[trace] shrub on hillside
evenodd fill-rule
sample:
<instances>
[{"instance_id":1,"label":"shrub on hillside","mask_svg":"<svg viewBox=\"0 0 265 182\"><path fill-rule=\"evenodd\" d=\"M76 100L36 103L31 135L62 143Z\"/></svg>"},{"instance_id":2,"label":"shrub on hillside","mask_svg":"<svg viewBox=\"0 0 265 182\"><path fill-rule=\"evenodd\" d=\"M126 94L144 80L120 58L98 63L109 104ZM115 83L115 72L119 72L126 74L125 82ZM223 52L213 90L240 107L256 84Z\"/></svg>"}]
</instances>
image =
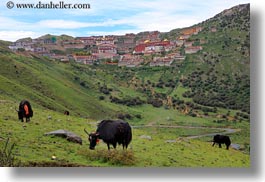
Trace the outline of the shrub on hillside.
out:
<instances>
[{"instance_id":1,"label":"shrub on hillside","mask_svg":"<svg viewBox=\"0 0 265 182\"><path fill-rule=\"evenodd\" d=\"M142 117L141 114L136 114L135 117L139 119L143 118Z\"/></svg>"},{"instance_id":2,"label":"shrub on hillside","mask_svg":"<svg viewBox=\"0 0 265 182\"><path fill-rule=\"evenodd\" d=\"M136 158L134 155L133 151L126 149L128 150L111 150L109 151L107 150L100 149L96 151L88 150L82 150L78 152L80 154L84 156L90 160L95 161L99 161L103 163L108 163L112 165L123 166L133 166L136 162Z\"/></svg>"},{"instance_id":3,"label":"shrub on hillside","mask_svg":"<svg viewBox=\"0 0 265 182\"><path fill-rule=\"evenodd\" d=\"M124 114L123 113L119 113L118 115L117 113L117 118L123 120L130 119L128 120L132 119L132 116L129 114L128 113Z\"/></svg>"},{"instance_id":4,"label":"shrub on hillside","mask_svg":"<svg viewBox=\"0 0 265 182\"><path fill-rule=\"evenodd\" d=\"M120 99L116 97L111 96L110 98L111 102L118 104L120 104L128 106L135 106L144 104L144 101L142 100L138 97L132 98Z\"/></svg>"},{"instance_id":5,"label":"shrub on hillside","mask_svg":"<svg viewBox=\"0 0 265 182\"><path fill-rule=\"evenodd\" d=\"M147 103L152 105L153 107L157 107L158 108L162 106L163 106L163 104L162 100L150 98Z\"/></svg>"},{"instance_id":6,"label":"shrub on hillside","mask_svg":"<svg viewBox=\"0 0 265 182\"><path fill-rule=\"evenodd\" d=\"M100 92L106 95L109 95L112 90L112 89L107 88L107 86L101 86L99 90Z\"/></svg>"}]
</instances>

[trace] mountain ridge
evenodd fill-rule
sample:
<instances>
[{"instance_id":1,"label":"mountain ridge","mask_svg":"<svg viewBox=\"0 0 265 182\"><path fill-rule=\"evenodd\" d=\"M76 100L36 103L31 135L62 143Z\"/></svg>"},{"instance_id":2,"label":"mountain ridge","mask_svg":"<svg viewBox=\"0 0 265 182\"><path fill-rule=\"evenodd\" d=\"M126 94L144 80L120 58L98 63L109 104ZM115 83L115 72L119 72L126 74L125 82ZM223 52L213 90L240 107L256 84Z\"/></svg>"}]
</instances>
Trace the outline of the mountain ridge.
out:
<instances>
[{"instance_id":1,"label":"mountain ridge","mask_svg":"<svg viewBox=\"0 0 265 182\"><path fill-rule=\"evenodd\" d=\"M191 26L179 28L174 29L170 30L167 32L162 32L158 30L155 30L163 34L166 33L168 33L175 30L181 30L203 24L203 23L211 20L215 18L219 18L222 16L231 16L238 12L240 12L245 11L245 10L249 12L250 10L250 3L246 3L248 4L242 4L236 5L230 8L226 9L219 13L218 13L211 18L210 18L206 20L195 24ZM60 35L58 35L46 34L36 38L37 39L45 38L50 37L55 37L63 39L66 37L71 38L71 39L75 38L77 38L72 36L64 34ZM147 31L145 31L139 32L134 34L138 35L147 32L154 32L152 31L145 30ZM34 39L30 37L26 37L28 38L22 38L15 41L19 41L25 39ZM106 35L104 36L113 36L110 34ZM130 32L127 33L130 34ZM103 36L102 34L101 36ZM7 40L6 42L8 42Z\"/></svg>"}]
</instances>

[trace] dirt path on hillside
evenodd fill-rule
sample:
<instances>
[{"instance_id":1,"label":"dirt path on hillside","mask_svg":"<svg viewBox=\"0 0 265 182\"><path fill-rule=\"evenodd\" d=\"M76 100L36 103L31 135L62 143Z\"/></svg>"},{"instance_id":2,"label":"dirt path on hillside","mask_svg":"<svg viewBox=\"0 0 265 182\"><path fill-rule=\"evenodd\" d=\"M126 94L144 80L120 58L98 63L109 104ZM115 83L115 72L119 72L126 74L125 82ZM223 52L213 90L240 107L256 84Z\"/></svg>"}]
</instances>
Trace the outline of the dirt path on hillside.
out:
<instances>
[{"instance_id":1,"label":"dirt path on hillside","mask_svg":"<svg viewBox=\"0 0 265 182\"><path fill-rule=\"evenodd\" d=\"M167 128L175 128L198 129L205 129L220 130L220 132L214 132L198 135L194 135L183 137L182 138L190 139L194 139L204 137L213 136L217 134L221 134L225 135L226 134L230 134L238 132L242 131L240 130L242 129L225 128L213 127L193 126L188 126L170 125L153 125L153 123L149 123L148 125L138 126L132 126L132 128L146 128L150 127ZM231 143L231 148L233 148L237 150L240 150L240 145L235 143ZM206 142L210 142L212 141L208 141Z\"/></svg>"},{"instance_id":2,"label":"dirt path on hillside","mask_svg":"<svg viewBox=\"0 0 265 182\"><path fill-rule=\"evenodd\" d=\"M192 139L199 138L209 136L213 136L217 134L230 134L235 133L241 131L241 129L226 128L214 127L195 126L189 126L171 125L159 125L147 124L149 125L137 126L132 126L132 128L146 128L150 127L165 128L175 128L198 129L205 129L220 130L220 132L216 132L203 134L199 135L195 135L184 137L188 139Z\"/></svg>"}]
</instances>

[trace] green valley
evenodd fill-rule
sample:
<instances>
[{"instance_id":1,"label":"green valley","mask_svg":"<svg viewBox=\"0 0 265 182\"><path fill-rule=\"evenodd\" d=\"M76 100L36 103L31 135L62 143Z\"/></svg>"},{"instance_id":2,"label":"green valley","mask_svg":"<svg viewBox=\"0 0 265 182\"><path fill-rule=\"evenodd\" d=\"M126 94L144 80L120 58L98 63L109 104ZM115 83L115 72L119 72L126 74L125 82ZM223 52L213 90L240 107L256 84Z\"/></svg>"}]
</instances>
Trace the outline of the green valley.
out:
<instances>
[{"instance_id":1,"label":"green valley","mask_svg":"<svg viewBox=\"0 0 265 182\"><path fill-rule=\"evenodd\" d=\"M24 50L12 51L8 48L10 42L0 41L0 148L0 166L55 166L74 167L78 166L99 167L242 167L250 167L250 63L250 42L249 5L239 5L223 12L193 27L202 27L201 31L189 37L187 41L204 48L193 54L185 54L185 60L176 60L169 66L150 66L150 62L156 55L140 55L143 60L139 66L134 67L118 66L103 59L96 64L87 65L78 63L73 60L66 62L59 61ZM89 144L84 128L88 131L96 131L97 122L104 119L120 119L128 121L133 129L133 139L127 150L123 151L121 146L108 152L106 144L101 141L95 151L89 151ZM29 123L21 123L17 118L17 110L19 102L25 98L31 102L35 114ZM62 129L74 132L82 138L83 145L72 143L60 137L44 136L46 132ZM223 133L229 129L233 132L228 133L235 147L231 146L229 150L212 145L212 133ZM185 29L176 29L169 32L161 33L161 39L176 40ZM75 51L80 54L80 50L66 50L56 47L57 51L66 55ZM175 52L173 48L169 53L162 52L162 57ZM185 49L183 45L175 49L181 52ZM62 40L70 38L65 35L57 38ZM70 116L63 115L65 110L70 111ZM85 49L89 54L93 47ZM9 158L12 162L6 162L4 158ZM203 135L197 138L188 137Z\"/></svg>"}]
</instances>

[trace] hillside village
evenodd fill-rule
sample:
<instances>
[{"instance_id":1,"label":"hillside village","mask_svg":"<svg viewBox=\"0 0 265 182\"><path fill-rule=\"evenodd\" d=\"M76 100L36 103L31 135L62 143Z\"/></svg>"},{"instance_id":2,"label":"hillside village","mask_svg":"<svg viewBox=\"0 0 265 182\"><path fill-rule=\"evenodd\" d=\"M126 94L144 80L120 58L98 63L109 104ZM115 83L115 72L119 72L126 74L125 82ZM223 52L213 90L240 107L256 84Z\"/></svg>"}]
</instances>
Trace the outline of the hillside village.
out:
<instances>
[{"instance_id":1,"label":"hillside village","mask_svg":"<svg viewBox=\"0 0 265 182\"><path fill-rule=\"evenodd\" d=\"M67 63L71 60L73 60L78 63L93 65L101 63L120 66L131 67L137 67L143 65L143 64L151 66L171 66L174 61L181 61L185 60L187 54L193 54L203 50L202 44L204 44L205 40L193 40L190 36L197 35L203 28L198 26L181 30L174 40L170 40L161 38L162 33L158 31L144 32L137 34L132 33L119 36L114 35L102 36L77 37L75 38L65 35L57 37L50 35L43 36L35 39L27 38L18 40L12 43L9 47L12 51L19 52L28 52L47 57L56 60ZM151 59L146 63L144 57L151 55ZM217 30L214 28L209 31L213 32Z\"/></svg>"}]
</instances>

